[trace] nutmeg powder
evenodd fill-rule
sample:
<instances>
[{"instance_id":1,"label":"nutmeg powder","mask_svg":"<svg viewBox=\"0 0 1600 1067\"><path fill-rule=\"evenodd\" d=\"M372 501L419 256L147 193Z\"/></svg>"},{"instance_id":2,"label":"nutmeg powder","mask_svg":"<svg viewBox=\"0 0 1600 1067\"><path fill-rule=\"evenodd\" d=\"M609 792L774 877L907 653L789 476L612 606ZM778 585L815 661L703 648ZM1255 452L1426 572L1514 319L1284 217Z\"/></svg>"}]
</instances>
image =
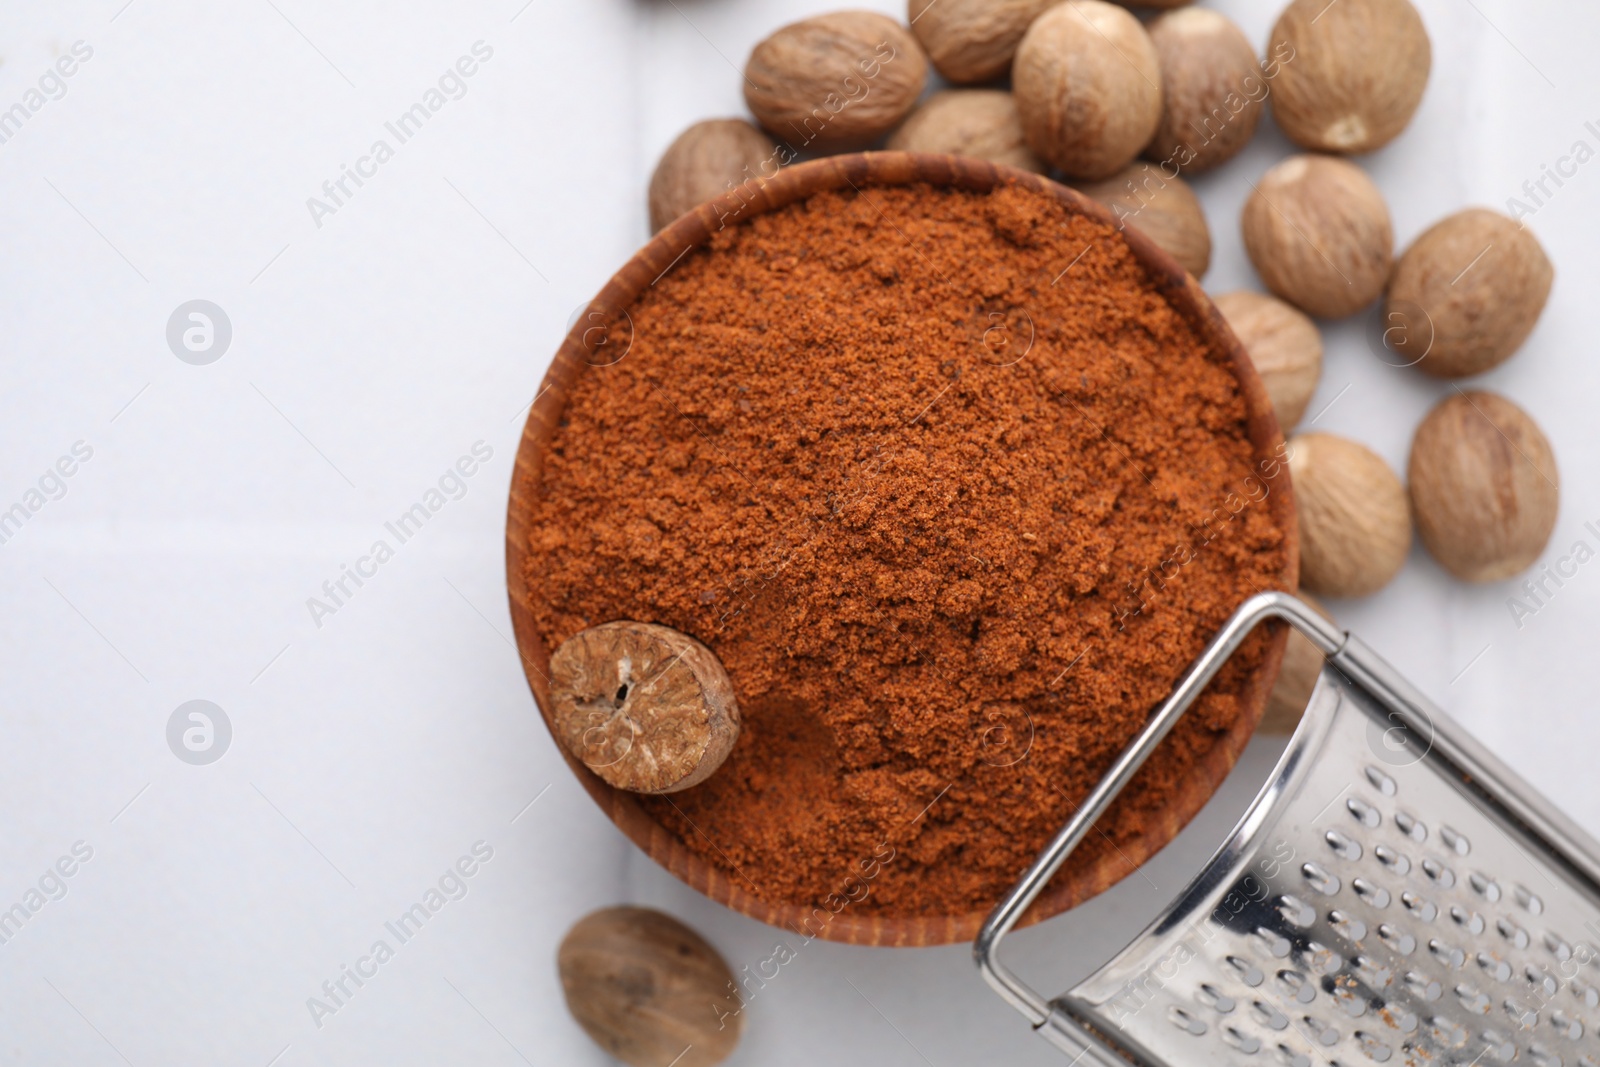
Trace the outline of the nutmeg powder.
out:
<instances>
[{"instance_id":1,"label":"nutmeg powder","mask_svg":"<svg viewBox=\"0 0 1600 1067\"><path fill-rule=\"evenodd\" d=\"M824 193L724 230L650 286L609 338L613 364L588 368L575 384L539 477L528 565L535 626L550 649L583 628L620 618L659 623L693 635L714 650L733 681L745 727L729 760L701 786L640 802L671 832L762 900L903 917L970 914L992 903L1065 821L1221 623L1247 595L1282 585L1286 553L1245 428L1245 407L1229 364L1161 294L1115 229L1019 185L984 193L916 186ZM1088 864L1176 820L1171 803L1242 711L1241 696L1266 647L1258 634L1210 685L1073 860Z\"/></svg>"}]
</instances>

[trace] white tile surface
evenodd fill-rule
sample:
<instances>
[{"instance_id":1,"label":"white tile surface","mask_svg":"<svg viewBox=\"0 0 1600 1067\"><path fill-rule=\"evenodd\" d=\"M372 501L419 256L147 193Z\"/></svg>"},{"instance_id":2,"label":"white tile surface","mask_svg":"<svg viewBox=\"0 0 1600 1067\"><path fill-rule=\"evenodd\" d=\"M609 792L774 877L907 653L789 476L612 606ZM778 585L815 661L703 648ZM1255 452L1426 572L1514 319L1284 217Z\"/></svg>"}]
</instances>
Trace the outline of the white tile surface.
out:
<instances>
[{"instance_id":1,"label":"white tile surface","mask_svg":"<svg viewBox=\"0 0 1600 1067\"><path fill-rule=\"evenodd\" d=\"M6 319L0 400L0 509L16 501L79 440L94 454L0 552L1 909L16 901L78 840L94 854L0 951L0 1061L23 1063L603 1063L562 1009L552 952L570 921L602 902L637 900L664 905L705 931L737 967L766 957L779 934L698 898L627 846L566 773L537 717L509 644L500 547L506 485L525 407L569 318L645 237L643 190L655 155L689 121L742 111L737 68L755 40L785 20L833 6L816 0L541 0L451 5L147 0L31 4L6 0L0 25L0 109L17 101L79 40L94 54L0 151L0 303ZM1589 829L1600 832L1593 634L1600 621L1600 565L1585 569L1519 630L1505 606L1510 586L1463 589L1418 551L1391 590L1336 611ZM1467 202L1499 206L1600 122L1600 88L1591 75L1600 17L1591 7L1492 0L1422 0L1435 48L1434 75L1417 121L1399 141L1366 161L1391 200L1401 241ZM980 984L963 949L869 950L814 943L751 1003L738 1064L1056 1062L1051 1052ZM1564 505L1551 560L1600 519L1592 315L1600 163L1588 164L1532 219L1559 272L1550 308L1524 353L1483 381L1526 406L1551 434L1563 471ZM1042 984L1066 985L1175 890L1265 770L1272 746L1258 743L1224 798L1139 880L1018 940L1018 954ZM1331 327L1318 427L1355 435L1403 468L1411 429L1444 388L1376 362L1353 321ZM305 604L479 441L494 453L454 500L319 629ZM319 1029L305 1003L480 840L494 858ZM305 205L479 40L494 50L465 87L319 227ZM1268 127L1240 160L1198 183L1218 239L1212 290L1253 284L1233 221L1252 181L1288 148ZM232 320L232 347L208 367L179 362L163 337L172 309L195 297L216 301ZM199 697L226 709L234 739L219 763L190 767L168 751L165 724L177 705ZM1276 0L1217 2L1263 41Z\"/></svg>"}]
</instances>

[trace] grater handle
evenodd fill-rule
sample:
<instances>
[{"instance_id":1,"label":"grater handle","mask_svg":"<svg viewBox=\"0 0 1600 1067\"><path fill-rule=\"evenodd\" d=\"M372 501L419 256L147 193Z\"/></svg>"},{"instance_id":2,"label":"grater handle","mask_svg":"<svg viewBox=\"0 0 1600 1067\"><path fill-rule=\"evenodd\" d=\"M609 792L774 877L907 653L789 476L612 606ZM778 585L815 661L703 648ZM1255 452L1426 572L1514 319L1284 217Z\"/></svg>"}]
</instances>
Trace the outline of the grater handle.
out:
<instances>
[{"instance_id":1,"label":"grater handle","mask_svg":"<svg viewBox=\"0 0 1600 1067\"><path fill-rule=\"evenodd\" d=\"M979 971L997 993L1038 1027L1052 1016L1049 1002L998 959L999 945L1074 850L1228 658L1260 622L1276 618L1287 620L1329 657L1341 653L1349 637L1294 596L1280 591L1256 595L1243 603L1187 671L1164 702L1070 820L987 917L974 943L974 955ZM1086 1031L1081 1036L1086 1051L1094 1042Z\"/></svg>"}]
</instances>

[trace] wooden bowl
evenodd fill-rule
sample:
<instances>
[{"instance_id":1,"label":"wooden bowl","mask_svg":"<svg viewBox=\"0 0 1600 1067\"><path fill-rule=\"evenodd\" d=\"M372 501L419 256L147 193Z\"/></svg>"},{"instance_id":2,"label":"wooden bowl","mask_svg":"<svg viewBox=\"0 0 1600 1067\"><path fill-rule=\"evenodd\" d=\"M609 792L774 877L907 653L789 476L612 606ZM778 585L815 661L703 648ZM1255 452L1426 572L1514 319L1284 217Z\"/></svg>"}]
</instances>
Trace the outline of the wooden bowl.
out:
<instances>
[{"instance_id":1,"label":"wooden bowl","mask_svg":"<svg viewBox=\"0 0 1600 1067\"><path fill-rule=\"evenodd\" d=\"M690 249L727 224L731 206L742 200L738 223L825 190L918 183L986 191L1007 180L1054 197L1070 211L1115 224L1108 210L1075 192L1037 175L969 158L900 152L871 152L830 157L786 168L769 180L751 182L726 197L701 206L662 230L626 263L588 306L604 318L579 321L565 338L544 379L525 426L513 473L507 521L507 574L511 613L521 659L538 705L549 726L548 650L534 628L524 567L532 503L540 483L544 451L557 429L570 389L594 356L595 332L586 327L632 305L638 295ZM1228 774L1258 723L1283 655L1284 632L1271 639L1264 662L1247 687L1244 713L1196 766L1161 827L1086 866L1065 868L1022 921L1033 922L1055 915L1110 887L1165 846L1202 807ZM608 785L561 748L574 774L613 822L654 860L695 889L738 912L793 931L811 908L761 901L687 847L640 807L633 795ZM1149 239L1131 227L1123 231L1127 243L1167 301L1188 318L1201 335L1229 354L1247 406L1249 435L1259 460L1278 453L1283 441L1265 389L1250 360L1198 283ZM852 914L846 909L824 926L820 937L860 945L921 946L972 940L988 910L938 917L898 918ZM1296 519L1286 463L1278 463L1267 501L1286 539L1285 589L1296 588L1298 565Z\"/></svg>"}]
</instances>

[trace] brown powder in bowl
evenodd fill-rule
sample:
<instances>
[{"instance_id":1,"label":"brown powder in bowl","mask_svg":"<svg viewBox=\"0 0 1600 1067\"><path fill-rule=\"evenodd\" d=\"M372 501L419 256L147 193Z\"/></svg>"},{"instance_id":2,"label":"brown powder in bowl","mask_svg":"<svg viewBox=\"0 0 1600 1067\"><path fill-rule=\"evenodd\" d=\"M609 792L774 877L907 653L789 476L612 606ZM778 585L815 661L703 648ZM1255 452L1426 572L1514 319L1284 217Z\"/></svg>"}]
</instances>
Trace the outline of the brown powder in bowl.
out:
<instances>
[{"instance_id":1,"label":"brown powder in bowl","mask_svg":"<svg viewBox=\"0 0 1600 1067\"><path fill-rule=\"evenodd\" d=\"M535 630L550 649L587 626L622 618L659 623L700 638L728 669L745 724L730 759L703 785L639 803L690 848L771 903L818 904L848 896L857 912L902 917L968 914L993 902L1069 816L1215 630L1247 595L1282 585L1286 547L1265 498L1231 361L1165 300L1115 229L1018 185L985 193L911 185L819 194L727 229L671 267L629 310L625 356L578 376L535 489L527 569ZM1073 859L1084 863L1173 820L1167 804L1242 712L1240 696L1267 647L1260 633L1224 669Z\"/></svg>"}]
</instances>

